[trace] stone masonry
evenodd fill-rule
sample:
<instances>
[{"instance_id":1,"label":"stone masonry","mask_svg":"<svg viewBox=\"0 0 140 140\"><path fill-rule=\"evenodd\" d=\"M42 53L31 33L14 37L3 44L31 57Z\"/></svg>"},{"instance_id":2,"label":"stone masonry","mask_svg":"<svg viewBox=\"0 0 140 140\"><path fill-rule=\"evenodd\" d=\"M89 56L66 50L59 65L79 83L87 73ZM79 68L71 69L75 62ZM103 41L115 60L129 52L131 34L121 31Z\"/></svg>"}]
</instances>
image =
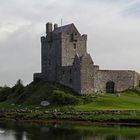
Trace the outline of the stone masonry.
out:
<instances>
[{"instance_id":1,"label":"stone masonry","mask_svg":"<svg viewBox=\"0 0 140 140\"><path fill-rule=\"evenodd\" d=\"M108 93L119 92L128 89L133 89L137 86L138 86L140 79L140 75L134 71L128 70L100 70L98 65L94 65L94 63L91 57L87 52L87 35L84 34L82 35L79 33L74 24L69 24L64 26L58 27L58 25L54 23L54 28L52 24L53 23L47 23L46 26L46 36L41 37L41 73L35 73L34 76L34 80L53 81L60 83L71 88L78 93L81 94L102 93L110 92Z\"/></svg>"}]
</instances>

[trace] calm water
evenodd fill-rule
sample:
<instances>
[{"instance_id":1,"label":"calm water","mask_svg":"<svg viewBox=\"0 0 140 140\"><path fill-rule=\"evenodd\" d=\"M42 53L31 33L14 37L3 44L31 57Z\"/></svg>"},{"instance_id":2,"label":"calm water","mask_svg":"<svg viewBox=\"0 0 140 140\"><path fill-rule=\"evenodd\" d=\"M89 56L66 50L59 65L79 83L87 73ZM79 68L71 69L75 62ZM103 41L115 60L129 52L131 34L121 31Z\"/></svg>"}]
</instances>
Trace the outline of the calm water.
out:
<instances>
[{"instance_id":1,"label":"calm water","mask_svg":"<svg viewBox=\"0 0 140 140\"><path fill-rule=\"evenodd\" d=\"M4 123L0 122L0 140L140 140L140 127L132 127L117 126L119 125L113 126L97 126L91 125L87 126L71 125L66 124L60 125L56 124L50 125L34 124L20 123L20 124L16 122L15 123L11 122L8 122Z\"/></svg>"}]
</instances>

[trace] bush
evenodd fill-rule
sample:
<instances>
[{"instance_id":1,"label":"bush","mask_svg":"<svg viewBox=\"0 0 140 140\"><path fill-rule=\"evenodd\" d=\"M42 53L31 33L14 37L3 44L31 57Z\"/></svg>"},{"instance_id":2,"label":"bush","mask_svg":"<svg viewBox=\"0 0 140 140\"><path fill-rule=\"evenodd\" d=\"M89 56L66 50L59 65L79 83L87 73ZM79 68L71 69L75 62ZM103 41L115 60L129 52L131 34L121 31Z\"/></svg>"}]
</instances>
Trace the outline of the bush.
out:
<instances>
[{"instance_id":1,"label":"bush","mask_svg":"<svg viewBox=\"0 0 140 140\"><path fill-rule=\"evenodd\" d=\"M5 87L7 86L0 88L0 102L2 102L6 101L9 96L12 92L11 93L11 88L9 87Z\"/></svg>"},{"instance_id":2,"label":"bush","mask_svg":"<svg viewBox=\"0 0 140 140\"><path fill-rule=\"evenodd\" d=\"M83 101L84 104L88 104L92 102L93 102L92 97L85 97Z\"/></svg>"},{"instance_id":3,"label":"bush","mask_svg":"<svg viewBox=\"0 0 140 140\"><path fill-rule=\"evenodd\" d=\"M74 96L59 90L54 90L52 94L49 98L49 99L52 104L61 105L73 105L78 104L80 100L79 101L78 97Z\"/></svg>"},{"instance_id":4,"label":"bush","mask_svg":"<svg viewBox=\"0 0 140 140\"><path fill-rule=\"evenodd\" d=\"M15 93L19 94L23 92L24 87L23 82L19 79L16 83L12 88L12 92Z\"/></svg>"},{"instance_id":5,"label":"bush","mask_svg":"<svg viewBox=\"0 0 140 140\"><path fill-rule=\"evenodd\" d=\"M11 103L17 103L18 101L19 96L23 93L24 89L24 86L21 80L18 80L15 85L11 88L11 93L8 97L6 101L7 101Z\"/></svg>"}]
</instances>

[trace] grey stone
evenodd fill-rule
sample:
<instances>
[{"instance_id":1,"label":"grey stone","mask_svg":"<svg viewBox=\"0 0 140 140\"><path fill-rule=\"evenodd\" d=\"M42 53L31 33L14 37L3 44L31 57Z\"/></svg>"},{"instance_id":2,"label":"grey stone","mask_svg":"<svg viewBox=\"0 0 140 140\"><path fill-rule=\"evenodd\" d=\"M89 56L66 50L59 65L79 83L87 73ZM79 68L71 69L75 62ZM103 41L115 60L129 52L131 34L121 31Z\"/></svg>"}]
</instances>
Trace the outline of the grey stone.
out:
<instances>
[{"instance_id":1,"label":"grey stone","mask_svg":"<svg viewBox=\"0 0 140 140\"><path fill-rule=\"evenodd\" d=\"M40 105L45 107L50 105L50 102L46 101L41 101Z\"/></svg>"}]
</instances>

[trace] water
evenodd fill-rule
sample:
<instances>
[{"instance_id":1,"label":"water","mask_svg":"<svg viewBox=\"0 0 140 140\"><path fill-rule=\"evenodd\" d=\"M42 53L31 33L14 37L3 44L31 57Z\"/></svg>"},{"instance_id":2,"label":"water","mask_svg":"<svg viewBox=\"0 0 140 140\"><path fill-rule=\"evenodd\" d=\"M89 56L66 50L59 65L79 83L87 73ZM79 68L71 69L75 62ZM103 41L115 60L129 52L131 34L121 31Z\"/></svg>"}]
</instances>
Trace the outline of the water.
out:
<instances>
[{"instance_id":1,"label":"water","mask_svg":"<svg viewBox=\"0 0 140 140\"><path fill-rule=\"evenodd\" d=\"M0 140L140 140L140 127L136 126L121 126L117 125L113 126L102 125L98 126L92 125L78 125L58 124L49 125L45 124L39 124L31 123L33 124L27 123L7 122L0 122Z\"/></svg>"}]
</instances>

